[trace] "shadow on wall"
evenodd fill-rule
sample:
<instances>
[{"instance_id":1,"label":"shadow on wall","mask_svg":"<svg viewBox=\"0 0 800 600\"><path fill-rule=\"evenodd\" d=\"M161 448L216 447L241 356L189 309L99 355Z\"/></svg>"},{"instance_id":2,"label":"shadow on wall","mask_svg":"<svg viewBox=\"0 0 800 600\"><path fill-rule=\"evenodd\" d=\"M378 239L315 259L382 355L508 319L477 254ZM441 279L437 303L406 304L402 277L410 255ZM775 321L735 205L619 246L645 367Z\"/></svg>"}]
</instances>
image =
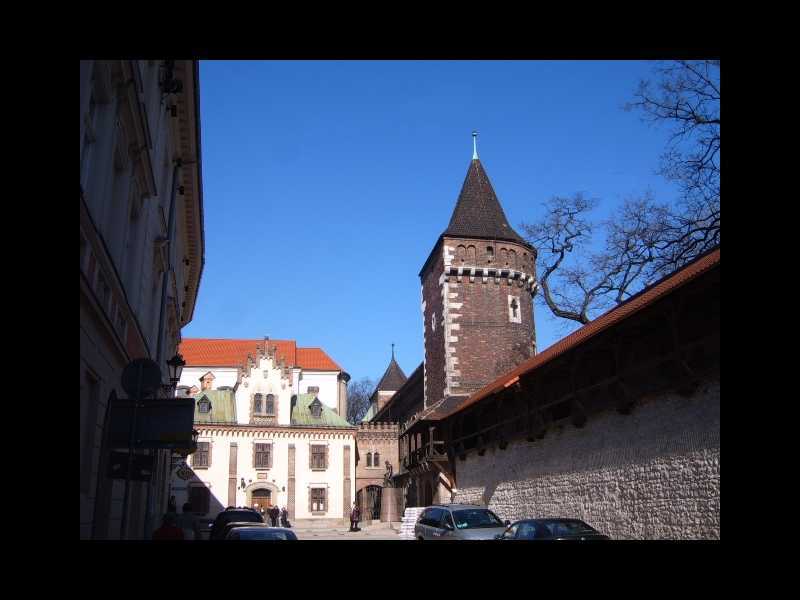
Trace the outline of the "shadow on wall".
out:
<instances>
[{"instance_id":1,"label":"shadow on wall","mask_svg":"<svg viewBox=\"0 0 800 600\"><path fill-rule=\"evenodd\" d=\"M188 502L192 505L191 512L199 521L204 539L208 539L211 527L216 516L228 506L219 500L188 463L183 463L173 471L170 494L175 498L177 513L182 514L184 503ZM160 527L165 515L161 515L156 527Z\"/></svg>"}]
</instances>

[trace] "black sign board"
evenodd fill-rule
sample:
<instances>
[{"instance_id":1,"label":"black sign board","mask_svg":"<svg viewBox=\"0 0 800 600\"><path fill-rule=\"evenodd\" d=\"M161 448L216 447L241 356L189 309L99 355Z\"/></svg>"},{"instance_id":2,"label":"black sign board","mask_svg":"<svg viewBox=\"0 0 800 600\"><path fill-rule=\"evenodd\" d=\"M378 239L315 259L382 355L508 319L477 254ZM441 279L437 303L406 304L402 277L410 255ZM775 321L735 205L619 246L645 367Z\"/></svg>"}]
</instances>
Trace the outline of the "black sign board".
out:
<instances>
[{"instance_id":1,"label":"black sign board","mask_svg":"<svg viewBox=\"0 0 800 600\"><path fill-rule=\"evenodd\" d=\"M150 481L154 463L154 456L138 455L129 455L125 452L111 452L108 469L108 476L113 479L126 479L128 472L128 465L129 458L132 459L131 481Z\"/></svg>"},{"instance_id":2,"label":"black sign board","mask_svg":"<svg viewBox=\"0 0 800 600\"><path fill-rule=\"evenodd\" d=\"M195 399L191 398L183 399L172 398L142 400L136 409L136 425L134 435L134 447L139 448L187 448L191 446L193 428ZM119 400L112 405L110 423L110 443L113 448L125 448L129 446L131 422L133 418L134 403L128 400Z\"/></svg>"}]
</instances>

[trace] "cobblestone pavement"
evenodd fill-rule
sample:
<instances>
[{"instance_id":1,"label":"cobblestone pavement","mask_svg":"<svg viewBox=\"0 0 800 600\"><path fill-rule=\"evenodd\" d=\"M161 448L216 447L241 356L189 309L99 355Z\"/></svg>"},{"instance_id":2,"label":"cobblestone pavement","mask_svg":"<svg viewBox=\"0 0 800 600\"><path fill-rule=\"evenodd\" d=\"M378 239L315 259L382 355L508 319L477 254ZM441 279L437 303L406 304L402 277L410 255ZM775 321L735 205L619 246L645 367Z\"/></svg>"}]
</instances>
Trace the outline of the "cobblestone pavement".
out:
<instances>
[{"instance_id":1,"label":"cobblestone pavement","mask_svg":"<svg viewBox=\"0 0 800 600\"><path fill-rule=\"evenodd\" d=\"M293 529L299 540L385 540L406 541L401 539L398 532L389 528L366 529L356 532L349 532L347 528L326 529Z\"/></svg>"}]
</instances>

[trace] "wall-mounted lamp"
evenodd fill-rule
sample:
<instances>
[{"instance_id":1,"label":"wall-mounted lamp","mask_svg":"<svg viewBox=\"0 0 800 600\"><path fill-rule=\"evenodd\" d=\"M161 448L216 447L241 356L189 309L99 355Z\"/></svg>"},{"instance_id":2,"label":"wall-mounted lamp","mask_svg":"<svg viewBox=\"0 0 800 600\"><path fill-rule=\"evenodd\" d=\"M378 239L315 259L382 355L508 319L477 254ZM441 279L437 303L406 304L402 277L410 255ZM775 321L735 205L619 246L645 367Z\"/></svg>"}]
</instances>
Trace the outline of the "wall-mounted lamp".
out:
<instances>
[{"instance_id":1,"label":"wall-mounted lamp","mask_svg":"<svg viewBox=\"0 0 800 600\"><path fill-rule=\"evenodd\" d=\"M241 478L240 487L241 489L245 489L246 488L246 484L244 479L243 477Z\"/></svg>"}]
</instances>

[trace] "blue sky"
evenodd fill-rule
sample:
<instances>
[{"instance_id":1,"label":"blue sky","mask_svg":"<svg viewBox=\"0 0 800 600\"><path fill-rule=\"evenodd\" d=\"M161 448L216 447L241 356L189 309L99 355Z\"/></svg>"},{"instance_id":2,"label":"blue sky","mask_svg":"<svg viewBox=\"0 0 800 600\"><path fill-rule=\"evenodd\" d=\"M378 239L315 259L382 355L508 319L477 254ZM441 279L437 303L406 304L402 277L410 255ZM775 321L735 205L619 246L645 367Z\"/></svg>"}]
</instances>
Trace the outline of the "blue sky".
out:
<instances>
[{"instance_id":1,"label":"blue sky","mask_svg":"<svg viewBox=\"0 0 800 600\"><path fill-rule=\"evenodd\" d=\"M394 341L397 360L408 375L423 359L419 270L449 220L472 155L472 130L479 130L478 152L511 224L520 232L520 222L536 220L547 198L581 191L601 201L600 211L607 212L628 197L649 190L660 200L673 200L677 189L655 173L667 139L667 131L642 122L638 114L623 111L640 79L652 76L652 63L635 61L240 61L203 61L200 68L201 114L206 260L193 321L182 331L183 337L295 339L299 346L322 347L355 378L382 376ZM577 328L537 307L535 314L540 351Z\"/></svg>"}]
</instances>

